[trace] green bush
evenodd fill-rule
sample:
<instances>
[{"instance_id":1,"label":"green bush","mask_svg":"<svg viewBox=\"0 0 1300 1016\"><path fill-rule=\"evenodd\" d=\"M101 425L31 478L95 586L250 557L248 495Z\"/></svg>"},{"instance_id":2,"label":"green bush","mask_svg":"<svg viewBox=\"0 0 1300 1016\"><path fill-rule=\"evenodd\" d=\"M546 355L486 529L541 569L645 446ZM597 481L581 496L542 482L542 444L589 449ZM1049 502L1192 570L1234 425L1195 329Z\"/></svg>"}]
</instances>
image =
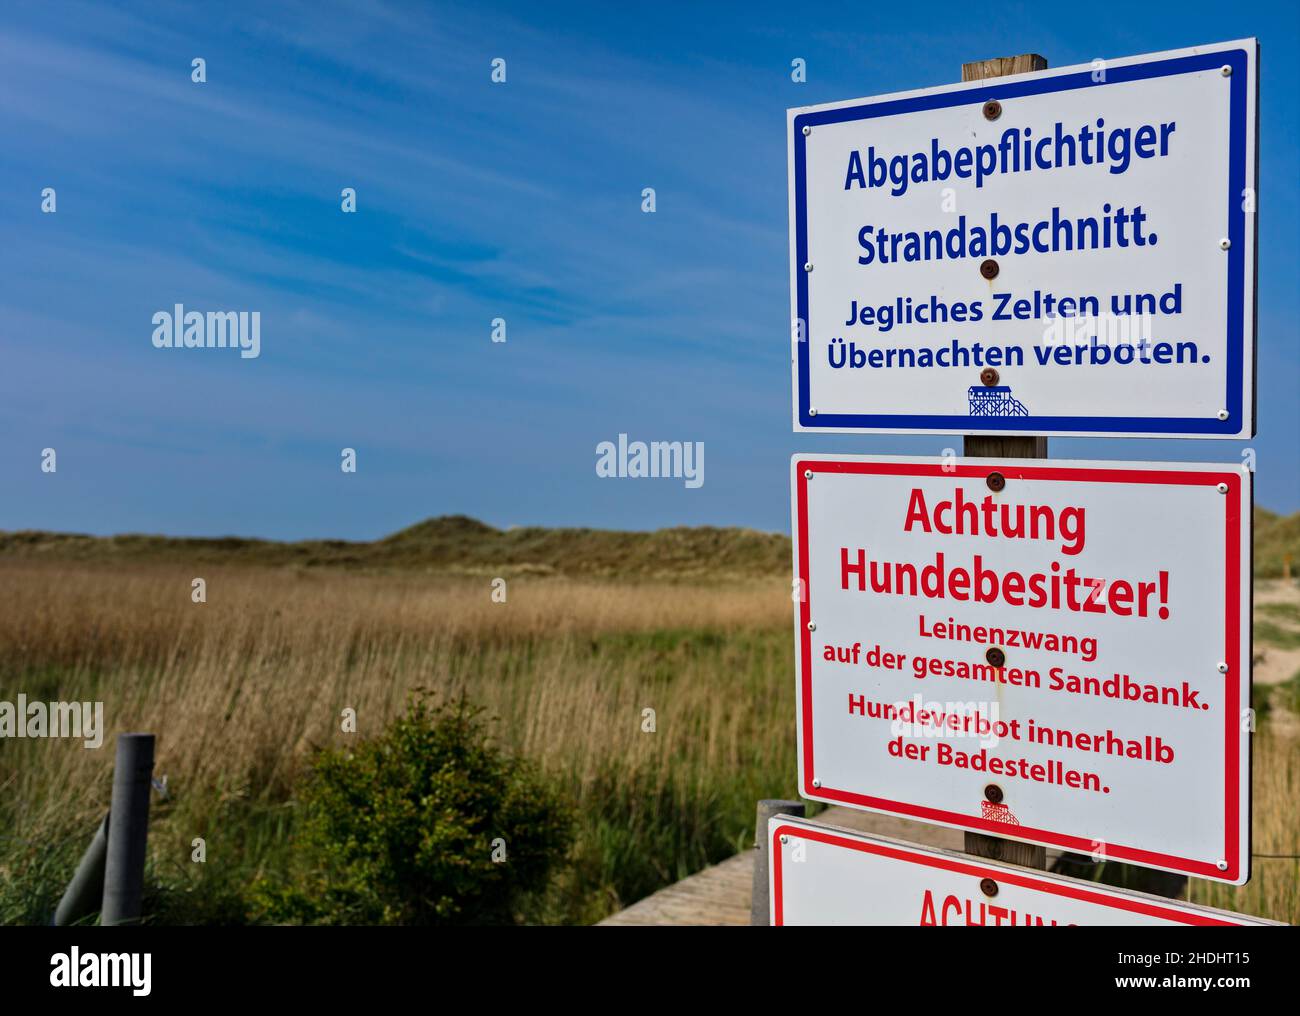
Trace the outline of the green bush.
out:
<instances>
[{"instance_id":1,"label":"green bush","mask_svg":"<svg viewBox=\"0 0 1300 1016\"><path fill-rule=\"evenodd\" d=\"M533 766L492 744L479 710L462 702L454 706L434 705L416 695L380 737L348 750L323 751L315 759L299 797L303 819L293 876L285 883L260 882L254 890L254 908L261 919L310 923L424 925L511 923L517 921L530 899L545 889L553 872L564 863L573 838L571 808Z\"/></svg>"}]
</instances>

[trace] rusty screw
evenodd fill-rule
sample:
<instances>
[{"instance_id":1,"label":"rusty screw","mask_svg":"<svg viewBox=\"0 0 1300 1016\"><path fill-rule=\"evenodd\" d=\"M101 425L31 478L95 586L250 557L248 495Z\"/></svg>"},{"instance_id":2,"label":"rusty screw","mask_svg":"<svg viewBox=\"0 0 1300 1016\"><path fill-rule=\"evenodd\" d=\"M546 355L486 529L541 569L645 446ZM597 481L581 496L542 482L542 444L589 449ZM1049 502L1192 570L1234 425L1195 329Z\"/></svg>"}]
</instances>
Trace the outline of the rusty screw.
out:
<instances>
[{"instance_id":1,"label":"rusty screw","mask_svg":"<svg viewBox=\"0 0 1300 1016\"><path fill-rule=\"evenodd\" d=\"M995 647L991 647L986 652L986 659L988 663L994 667L1000 668L1004 666L1005 662L1005 654L1002 649Z\"/></svg>"},{"instance_id":2,"label":"rusty screw","mask_svg":"<svg viewBox=\"0 0 1300 1016\"><path fill-rule=\"evenodd\" d=\"M1002 802L1003 798L1003 792L1001 788L995 784L990 784L985 787L984 792L986 799L992 803L997 804Z\"/></svg>"},{"instance_id":3,"label":"rusty screw","mask_svg":"<svg viewBox=\"0 0 1300 1016\"><path fill-rule=\"evenodd\" d=\"M985 119L991 121L997 120L1002 115L1002 108L1001 103L997 100L988 100L983 106L983 114Z\"/></svg>"},{"instance_id":4,"label":"rusty screw","mask_svg":"<svg viewBox=\"0 0 1300 1016\"><path fill-rule=\"evenodd\" d=\"M988 387L992 387L997 385L1000 379L999 371L991 367L987 367L980 371L980 379L982 384Z\"/></svg>"},{"instance_id":5,"label":"rusty screw","mask_svg":"<svg viewBox=\"0 0 1300 1016\"><path fill-rule=\"evenodd\" d=\"M980 882L980 889L986 896L995 897L998 893L999 887L996 881L991 878L983 878Z\"/></svg>"},{"instance_id":6,"label":"rusty screw","mask_svg":"<svg viewBox=\"0 0 1300 1016\"><path fill-rule=\"evenodd\" d=\"M990 258L982 261L979 268L981 276L987 280L992 280L998 276L1000 269L998 263L995 259Z\"/></svg>"},{"instance_id":7,"label":"rusty screw","mask_svg":"<svg viewBox=\"0 0 1300 1016\"><path fill-rule=\"evenodd\" d=\"M1000 492L1005 488L1006 484L1005 478L1000 472L994 471L989 474L986 480L986 483L989 489L995 492Z\"/></svg>"}]
</instances>

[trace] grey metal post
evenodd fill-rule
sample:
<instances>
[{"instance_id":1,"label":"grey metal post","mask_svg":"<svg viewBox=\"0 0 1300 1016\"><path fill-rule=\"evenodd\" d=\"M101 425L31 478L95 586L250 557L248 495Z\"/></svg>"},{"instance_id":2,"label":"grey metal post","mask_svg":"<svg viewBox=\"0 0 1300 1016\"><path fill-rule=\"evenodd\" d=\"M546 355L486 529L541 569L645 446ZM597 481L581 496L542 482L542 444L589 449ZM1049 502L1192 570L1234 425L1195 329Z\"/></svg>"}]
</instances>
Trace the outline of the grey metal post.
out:
<instances>
[{"instance_id":1,"label":"grey metal post","mask_svg":"<svg viewBox=\"0 0 1300 1016\"><path fill-rule=\"evenodd\" d=\"M54 926L68 926L99 910L102 905L108 830L111 816L107 814L98 827L60 901L53 919Z\"/></svg>"},{"instance_id":2,"label":"grey metal post","mask_svg":"<svg viewBox=\"0 0 1300 1016\"><path fill-rule=\"evenodd\" d=\"M108 833L101 923L105 926L137 923L141 915L151 779L154 757L154 734L120 734L117 743L112 793L111 818Z\"/></svg>"},{"instance_id":3,"label":"grey metal post","mask_svg":"<svg viewBox=\"0 0 1300 1016\"><path fill-rule=\"evenodd\" d=\"M776 799L765 799L758 801L755 832L755 851L751 903L751 926L770 926L770 901L769 883L770 845L767 833L769 820L780 813L802 818L805 814L805 806L802 802Z\"/></svg>"}]
</instances>

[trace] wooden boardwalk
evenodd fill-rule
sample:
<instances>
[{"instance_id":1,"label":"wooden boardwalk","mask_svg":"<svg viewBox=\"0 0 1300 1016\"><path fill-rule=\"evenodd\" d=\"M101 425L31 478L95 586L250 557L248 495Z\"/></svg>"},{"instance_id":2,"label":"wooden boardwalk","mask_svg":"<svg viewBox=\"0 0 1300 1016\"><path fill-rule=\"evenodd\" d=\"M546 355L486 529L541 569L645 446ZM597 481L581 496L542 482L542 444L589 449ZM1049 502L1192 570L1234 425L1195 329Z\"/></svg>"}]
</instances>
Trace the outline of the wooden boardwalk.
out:
<instances>
[{"instance_id":1,"label":"wooden boardwalk","mask_svg":"<svg viewBox=\"0 0 1300 1016\"><path fill-rule=\"evenodd\" d=\"M749 926L754 850L747 851L686 878L657 892L600 922L600 926ZM961 850L964 838L961 831L868 812L832 806L814 817L817 821L930 846Z\"/></svg>"},{"instance_id":2,"label":"wooden boardwalk","mask_svg":"<svg viewBox=\"0 0 1300 1016\"><path fill-rule=\"evenodd\" d=\"M600 926L747 926L750 921L750 901L752 886L753 850L747 850L725 861L701 871L663 889L600 922Z\"/></svg>"}]
</instances>

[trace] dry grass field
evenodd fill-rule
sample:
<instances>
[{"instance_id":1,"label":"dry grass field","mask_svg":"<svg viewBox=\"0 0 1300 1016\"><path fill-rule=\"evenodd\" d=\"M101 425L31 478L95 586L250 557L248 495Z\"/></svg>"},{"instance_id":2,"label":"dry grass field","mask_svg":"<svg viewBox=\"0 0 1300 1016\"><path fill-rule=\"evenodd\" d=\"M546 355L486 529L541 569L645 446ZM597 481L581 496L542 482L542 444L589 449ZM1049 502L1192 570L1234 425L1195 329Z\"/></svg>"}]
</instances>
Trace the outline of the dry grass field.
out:
<instances>
[{"instance_id":1,"label":"dry grass field","mask_svg":"<svg viewBox=\"0 0 1300 1016\"><path fill-rule=\"evenodd\" d=\"M12 561L0 565L0 698L104 700L109 733L143 729L158 735L157 774L167 776L168 800L159 803L151 841L155 864L181 878L245 881L281 861L292 829L292 784L313 747L343 744L342 710L355 708L359 736L376 733L402 708L408 691L419 687L486 706L499 742L540 763L566 787L581 815L574 864L538 919L590 921L744 845L755 798L795 789L787 592L779 579L713 588L648 582L621 584L550 577L508 579L506 603L493 603L489 578L348 574L250 568L206 569L208 603L191 603L191 572L164 565L122 567ZM11 840L0 854L0 877L33 879L46 859L46 845L71 839L79 850L108 802L112 741L89 751L69 740L9 741L0 745L0 827ZM193 836L207 838L209 859L197 877L186 862ZM654 733L643 731L645 709L654 709Z\"/></svg>"},{"instance_id":2,"label":"dry grass field","mask_svg":"<svg viewBox=\"0 0 1300 1016\"><path fill-rule=\"evenodd\" d=\"M578 830L569 865L527 919L588 923L748 844L755 798L794 795L793 681L789 593L784 572L721 582L605 579L507 570L506 603L493 602L491 573L205 564L200 570L165 559L85 560L58 555L0 554L0 699L103 700L108 731L100 751L56 739L0 741L0 921L44 922L109 799L113 734L138 729L158 734L157 776L167 776L166 796L155 795L150 864L157 911L176 921L238 920L241 889L281 865L294 848L294 783L315 747L343 745L342 710L355 708L359 736L376 733L401 710L408 691L419 688L486 706L498 742L540 763L577 806ZM1292 856L1300 843L1300 747L1295 719L1297 681L1277 681L1255 745L1255 852ZM1294 858L1258 857L1252 884L1236 890L1194 881L1191 899L1289 921L1300 921L1300 868ZM1260 601L1273 638L1300 640L1300 614L1288 590ZM192 838L207 839L207 863L189 864ZM191 582L197 573L207 582L207 603L191 602ZM646 710L654 710L654 732L644 731Z\"/></svg>"}]
</instances>

